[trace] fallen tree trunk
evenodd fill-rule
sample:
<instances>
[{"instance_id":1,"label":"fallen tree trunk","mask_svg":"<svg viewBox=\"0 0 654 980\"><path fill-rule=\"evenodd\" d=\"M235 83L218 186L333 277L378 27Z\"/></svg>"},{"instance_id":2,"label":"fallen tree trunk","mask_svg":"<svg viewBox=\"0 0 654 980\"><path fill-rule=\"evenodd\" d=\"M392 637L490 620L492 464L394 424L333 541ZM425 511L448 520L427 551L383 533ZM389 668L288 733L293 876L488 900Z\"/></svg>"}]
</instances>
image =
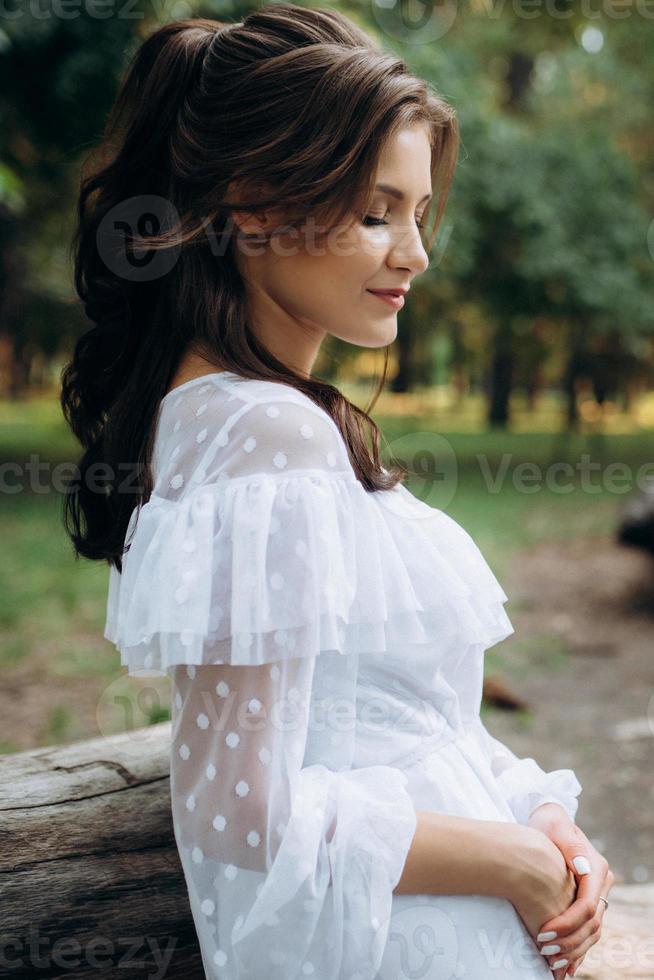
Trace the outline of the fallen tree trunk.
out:
<instances>
[{"instance_id":1,"label":"fallen tree trunk","mask_svg":"<svg viewBox=\"0 0 654 980\"><path fill-rule=\"evenodd\" d=\"M3 843L0 855L2 890L2 941L0 975L29 980L40 978L86 978L103 973L123 980L183 977L187 980L203 980L204 973L173 832L169 792L170 721L144 729L45 749L27 751L3 757L0 808Z\"/></svg>"},{"instance_id":2,"label":"fallen tree trunk","mask_svg":"<svg viewBox=\"0 0 654 980\"><path fill-rule=\"evenodd\" d=\"M123 734L3 756L0 792L2 924L0 928L0 975L27 980L46 978L88 978L102 974L128 979L205 980L203 968L173 831L170 807L169 774L170 721ZM605 917L601 942L592 948L577 976L597 980L621 978L654 978L654 885L614 885Z\"/></svg>"}]
</instances>

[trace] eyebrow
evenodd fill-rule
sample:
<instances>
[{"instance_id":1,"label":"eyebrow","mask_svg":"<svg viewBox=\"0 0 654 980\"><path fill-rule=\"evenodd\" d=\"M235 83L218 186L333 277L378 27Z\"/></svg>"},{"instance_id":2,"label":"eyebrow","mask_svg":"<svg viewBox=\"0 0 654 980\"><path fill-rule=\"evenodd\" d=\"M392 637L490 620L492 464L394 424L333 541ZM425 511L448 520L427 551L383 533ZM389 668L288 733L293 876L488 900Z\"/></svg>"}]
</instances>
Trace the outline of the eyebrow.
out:
<instances>
[{"instance_id":1,"label":"eyebrow","mask_svg":"<svg viewBox=\"0 0 654 980\"><path fill-rule=\"evenodd\" d=\"M382 183L376 184L376 189L387 193L401 201L404 200L405 195L402 191L390 185ZM432 197L432 194L426 194L419 203L420 204Z\"/></svg>"}]
</instances>

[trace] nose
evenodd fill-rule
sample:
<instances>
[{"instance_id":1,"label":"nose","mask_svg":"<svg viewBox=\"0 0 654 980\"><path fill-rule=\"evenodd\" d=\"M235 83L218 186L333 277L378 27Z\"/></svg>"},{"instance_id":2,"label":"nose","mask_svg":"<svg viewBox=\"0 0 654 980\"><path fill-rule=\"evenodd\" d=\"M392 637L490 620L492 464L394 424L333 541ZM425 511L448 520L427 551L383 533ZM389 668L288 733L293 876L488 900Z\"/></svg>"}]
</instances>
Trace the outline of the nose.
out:
<instances>
[{"instance_id":1,"label":"nose","mask_svg":"<svg viewBox=\"0 0 654 980\"><path fill-rule=\"evenodd\" d=\"M415 276L425 271L429 265L429 257L423 245L420 230L414 222L399 229L388 255L387 263L390 267L404 269L410 272Z\"/></svg>"}]
</instances>

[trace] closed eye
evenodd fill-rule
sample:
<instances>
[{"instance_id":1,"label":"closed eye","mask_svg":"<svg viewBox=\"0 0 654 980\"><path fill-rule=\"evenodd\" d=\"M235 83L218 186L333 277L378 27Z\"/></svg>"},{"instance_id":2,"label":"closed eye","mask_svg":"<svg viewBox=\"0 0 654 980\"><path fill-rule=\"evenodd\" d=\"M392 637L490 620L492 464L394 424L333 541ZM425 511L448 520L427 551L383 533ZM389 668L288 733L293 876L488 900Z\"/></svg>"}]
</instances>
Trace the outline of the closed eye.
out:
<instances>
[{"instance_id":1,"label":"closed eye","mask_svg":"<svg viewBox=\"0 0 654 980\"><path fill-rule=\"evenodd\" d=\"M373 226L386 225L389 223L383 219L372 217L374 216L364 216L363 221L364 225L369 226ZM419 229L423 229L426 226L420 221L416 221L416 225Z\"/></svg>"}]
</instances>

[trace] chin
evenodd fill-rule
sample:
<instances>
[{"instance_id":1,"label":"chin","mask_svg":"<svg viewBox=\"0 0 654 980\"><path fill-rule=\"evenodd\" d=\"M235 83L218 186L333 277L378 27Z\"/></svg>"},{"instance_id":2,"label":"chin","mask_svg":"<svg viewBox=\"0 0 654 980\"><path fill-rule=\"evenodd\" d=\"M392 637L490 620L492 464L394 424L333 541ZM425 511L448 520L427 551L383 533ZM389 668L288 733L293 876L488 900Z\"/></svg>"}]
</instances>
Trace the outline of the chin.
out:
<instances>
[{"instance_id":1,"label":"chin","mask_svg":"<svg viewBox=\"0 0 654 980\"><path fill-rule=\"evenodd\" d=\"M383 330L379 328L375 329L372 333L372 339L367 343L362 344L372 348L385 347L392 343L397 338L397 325L396 316L391 316L391 321L386 329Z\"/></svg>"},{"instance_id":2,"label":"chin","mask_svg":"<svg viewBox=\"0 0 654 980\"><path fill-rule=\"evenodd\" d=\"M374 349L384 347L390 344L396 339L398 330L397 325L397 315L392 311L386 322L382 324L378 323L371 325L366 329L362 329L361 322L351 329L343 330L341 325L341 330L328 331L332 336L347 343L366 348Z\"/></svg>"}]
</instances>

